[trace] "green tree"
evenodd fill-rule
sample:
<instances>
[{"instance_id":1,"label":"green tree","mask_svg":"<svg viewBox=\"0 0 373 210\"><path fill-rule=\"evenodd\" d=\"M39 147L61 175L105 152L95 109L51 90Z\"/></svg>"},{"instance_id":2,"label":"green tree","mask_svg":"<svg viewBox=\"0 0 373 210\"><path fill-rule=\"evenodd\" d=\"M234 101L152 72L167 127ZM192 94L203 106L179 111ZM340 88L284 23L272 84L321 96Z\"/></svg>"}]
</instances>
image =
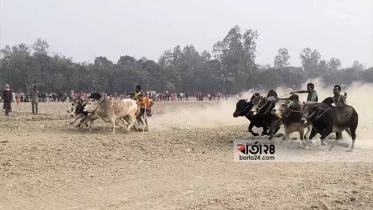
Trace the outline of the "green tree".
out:
<instances>
[{"instance_id":1,"label":"green tree","mask_svg":"<svg viewBox=\"0 0 373 210\"><path fill-rule=\"evenodd\" d=\"M48 54L49 44L44 40L40 38L38 38L35 43L34 43L32 47L35 52L35 53L39 54L43 54L47 55Z\"/></svg>"},{"instance_id":2,"label":"green tree","mask_svg":"<svg viewBox=\"0 0 373 210\"><path fill-rule=\"evenodd\" d=\"M220 81L230 81L224 84L232 86L228 88L231 92L237 92L249 87L248 80L250 76L253 72L255 68L255 64L256 42L258 35L257 31L250 30L246 30L242 36L239 26L236 26L230 30L228 34L223 40L218 42L214 44L213 51L214 57L219 60L222 64L223 74L216 73L218 77L222 75L225 77L221 77L227 79L220 79ZM231 82L231 77L235 78L235 82Z\"/></svg>"},{"instance_id":3,"label":"green tree","mask_svg":"<svg viewBox=\"0 0 373 210\"><path fill-rule=\"evenodd\" d=\"M353 62L352 68L357 71L361 71L364 70L364 66L361 64L360 63L360 62L356 60L356 61Z\"/></svg>"},{"instance_id":4,"label":"green tree","mask_svg":"<svg viewBox=\"0 0 373 210\"><path fill-rule=\"evenodd\" d=\"M309 48L304 48L300 54L300 57L302 65L304 70L310 77L314 78L320 75L318 71L317 70L318 64L321 57L320 53L316 50L313 50L313 51Z\"/></svg>"},{"instance_id":5,"label":"green tree","mask_svg":"<svg viewBox=\"0 0 373 210\"><path fill-rule=\"evenodd\" d=\"M341 67L341 63L339 59L337 58L331 58L329 62L328 61L328 65L331 71L336 71L340 69Z\"/></svg>"},{"instance_id":6,"label":"green tree","mask_svg":"<svg viewBox=\"0 0 373 210\"><path fill-rule=\"evenodd\" d=\"M274 68L278 69L279 68L283 68L289 66L290 63L289 62L290 57L286 48L281 48L278 50L278 54L275 57L274 64Z\"/></svg>"}]
</instances>

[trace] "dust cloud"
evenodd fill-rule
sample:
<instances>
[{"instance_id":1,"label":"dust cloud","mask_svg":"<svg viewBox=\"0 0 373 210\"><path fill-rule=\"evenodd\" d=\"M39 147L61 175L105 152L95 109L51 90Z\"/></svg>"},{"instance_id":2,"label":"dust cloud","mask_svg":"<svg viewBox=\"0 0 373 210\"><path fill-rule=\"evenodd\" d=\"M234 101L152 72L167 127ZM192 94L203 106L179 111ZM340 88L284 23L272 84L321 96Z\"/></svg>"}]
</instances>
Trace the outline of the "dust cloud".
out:
<instances>
[{"instance_id":1,"label":"dust cloud","mask_svg":"<svg viewBox=\"0 0 373 210\"><path fill-rule=\"evenodd\" d=\"M233 112L235 111L237 100L231 98L227 100L223 99L219 101L191 103L187 102L169 102L166 103L179 103L180 105L176 110L172 110L158 116L154 116L154 118L149 121L150 126L159 130L172 129L178 128L179 129L205 128L209 128L227 126L232 126L239 125L248 124L247 118L243 117L233 118ZM189 105L185 107L186 103Z\"/></svg>"},{"instance_id":2,"label":"dust cloud","mask_svg":"<svg viewBox=\"0 0 373 210\"><path fill-rule=\"evenodd\" d=\"M187 103L189 102L173 102L181 104L174 110L168 111L162 114L154 116L149 122L150 126L158 130L177 129L208 128L227 126L244 125L248 125L249 121L244 117L233 118L233 113L236 107L237 98L231 98L228 100L223 99L219 101L208 102L190 103L193 106L184 106L183 103ZM348 86L342 88L341 93L347 92L347 103L355 108L359 116L359 123L357 133L356 147L364 148L368 147L373 149L373 114L372 110L373 106L373 98L370 96L373 92L373 84L358 82L356 82ZM325 84L319 79L307 80L302 86L302 89L306 90L306 85L310 82L314 83L320 102L327 97L333 96L333 92L332 92L334 84ZM289 93L292 89L288 87L281 86L275 89L279 97L290 97ZM250 90L242 93L241 99L249 99L254 92L258 92L265 96L267 92L263 90L256 91ZM301 101L306 101L307 94L298 94ZM343 136L348 142L350 138L344 131ZM320 138L317 135L315 139Z\"/></svg>"}]
</instances>

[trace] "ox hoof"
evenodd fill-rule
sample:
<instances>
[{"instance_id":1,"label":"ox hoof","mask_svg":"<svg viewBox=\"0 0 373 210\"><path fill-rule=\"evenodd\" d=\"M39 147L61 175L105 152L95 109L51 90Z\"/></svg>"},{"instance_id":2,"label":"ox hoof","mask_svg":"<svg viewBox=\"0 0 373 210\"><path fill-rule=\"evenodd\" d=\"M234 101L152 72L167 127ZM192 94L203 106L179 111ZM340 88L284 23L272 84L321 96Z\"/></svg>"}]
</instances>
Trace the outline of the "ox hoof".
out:
<instances>
[{"instance_id":1,"label":"ox hoof","mask_svg":"<svg viewBox=\"0 0 373 210\"><path fill-rule=\"evenodd\" d=\"M306 150L310 149L310 147L308 146L304 146L305 151Z\"/></svg>"},{"instance_id":2,"label":"ox hoof","mask_svg":"<svg viewBox=\"0 0 373 210\"><path fill-rule=\"evenodd\" d=\"M330 148L329 151L333 151L333 148Z\"/></svg>"},{"instance_id":3,"label":"ox hoof","mask_svg":"<svg viewBox=\"0 0 373 210\"><path fill-rule=\"evenodd\" d=\"M253 137L254 135L255 137L260 135L257 133L253 133Z\"/></svg>"},{"instance_id":4,"label":"ox hoof","mask_svg":"<svg viewBox=\"0 0 373 210\"><path fill-rule=\"evenodd\" d=\"M321 145L324 146L328 144L326 142L322 142Z\"/></svg>"}]
</instances>

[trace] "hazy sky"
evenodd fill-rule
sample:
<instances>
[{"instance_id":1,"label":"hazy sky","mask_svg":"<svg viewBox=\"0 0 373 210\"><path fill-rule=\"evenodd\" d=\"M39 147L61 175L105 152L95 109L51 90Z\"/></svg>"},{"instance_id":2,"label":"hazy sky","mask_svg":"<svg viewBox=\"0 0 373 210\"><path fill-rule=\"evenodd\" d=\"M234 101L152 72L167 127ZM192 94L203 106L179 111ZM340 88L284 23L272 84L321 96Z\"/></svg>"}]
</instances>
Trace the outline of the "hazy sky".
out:
<instances>
[{"instance_id":1,"label":"hazy sky","mask_svg":"<svg viewBox=\"0 0 373 210\"><path fill-rule=\"evenodd\" d=\"M50 50L73 58L76 62L88 61L92 62L95 56L105 56L116 63L122 54L139 58L143 56L157 61L163 52L178 45L183 46L193 44L200 53L204 50L212 51L213 44L223 39L232 27L239 25L242 31L246 29L258 30L259 36L257 43L257 57L256 62L263 65L272 64L279 48L286 47L291 57L291 64L296 66L300 65L299 55L302 49L306 47L319 50L323 59L328 60L333 57L340 58L343 67L351 66L354 60L359 60L364 66L373 66L373 0L340 0L332 1L322 0L318 1L306 0L198 0L146 0L121 1L95 0L0 0L1 13L0 18L0 47L22 43L31 44L39 37L45 39L50 45Z\"/></svg>"}]
</instances>

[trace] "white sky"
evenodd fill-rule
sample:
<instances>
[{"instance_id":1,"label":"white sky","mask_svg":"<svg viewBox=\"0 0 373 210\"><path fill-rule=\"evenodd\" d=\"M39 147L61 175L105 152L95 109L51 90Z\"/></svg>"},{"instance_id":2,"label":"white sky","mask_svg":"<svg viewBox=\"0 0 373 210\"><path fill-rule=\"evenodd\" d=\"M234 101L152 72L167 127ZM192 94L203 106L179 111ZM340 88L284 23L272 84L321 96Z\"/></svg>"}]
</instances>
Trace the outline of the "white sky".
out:
<instances>
[{"instance_id":1,"label":"white sky","mask_svg":"<svg viewBox=\"0 0 373 210\"><path fill-rule=\"evenodd\" d=\"M72 58L79 62L88 61L92 62L95 56L104 56L116 63L121 55L130 55L139 59L143 56L157 61L163 52L178 45L182 46L193 44L200 53L204 50L212 51L213 44L223 39L232 27L239 25L242 31L246 29L258 30L259 36L257 43L257 57L256 62L263 65L272 64L279 48L286 47L291 57L291 65L300 66L299 55L302 49L306 47L319 50L323 59L328 60L333 57L340 58L343 67L351 66L354 60L358 60L367 67L373 66L373 0L321 0L317 1L307 0L187 0L183 1L177 0L124 0L120 1L96 0L0 0L0 47L22 43L31 44L38 38L43 38L50 44L50 50Z\"/></svg>"}]
</instances>

